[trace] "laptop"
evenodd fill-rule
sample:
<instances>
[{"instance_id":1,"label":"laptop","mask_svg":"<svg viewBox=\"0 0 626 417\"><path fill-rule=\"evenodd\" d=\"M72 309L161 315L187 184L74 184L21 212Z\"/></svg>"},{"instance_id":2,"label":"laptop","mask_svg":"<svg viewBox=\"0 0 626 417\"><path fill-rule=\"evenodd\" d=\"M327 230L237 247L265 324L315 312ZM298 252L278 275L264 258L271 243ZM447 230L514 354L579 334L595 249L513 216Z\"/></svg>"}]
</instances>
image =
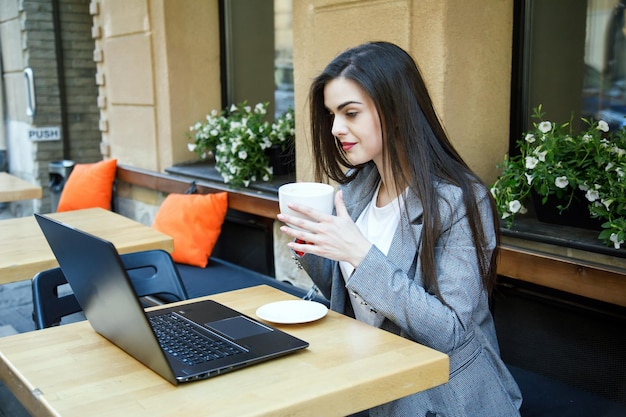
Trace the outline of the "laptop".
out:
<instances>
[{"instance_id":1,"label":"laptop","mask_svg":"<svg viewBox=\"0 0 626 417\"><path fill-rule=\"evenodd\" d=\"M208 378L297 351L308 347L308 343L238 312L212 300L207 300L146 312L136 294L132 283L117 251L112 243L45 216L34 215L80 305L93 329L133 357L173 384ZM181 346L176 346L181 335L188 338ZM193 349L209 349L201 353L194 354Z\"/></svg>"}]
</instances>

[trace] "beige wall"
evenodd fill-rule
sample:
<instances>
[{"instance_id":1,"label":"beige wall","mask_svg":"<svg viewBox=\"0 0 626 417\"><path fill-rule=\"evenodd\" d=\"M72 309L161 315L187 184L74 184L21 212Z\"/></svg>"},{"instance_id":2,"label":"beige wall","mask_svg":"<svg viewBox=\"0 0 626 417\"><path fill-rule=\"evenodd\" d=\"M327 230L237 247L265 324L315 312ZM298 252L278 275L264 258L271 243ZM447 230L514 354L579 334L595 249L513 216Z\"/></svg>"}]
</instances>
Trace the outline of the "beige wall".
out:
<instances>
[{"instance_id":1,"label":"beige wall","mask_svg":"<svg viewBox=\"0 0 626 417\"><path fill-rule=\"evenodd\" d=\"M115 157L121 163L156 171L161 171L172 164L191 158L186 146L185 133L191 123L202 118L209 110L221 106L219 50L219 21L217 0L187 0L183 1L151 0L122 1L118 0L92 0L91 6L94 17L93 33L96 40L94 58L98 63L97 81L99 85L100 127L102 134L102 152L105 157Z\"/></svg>"},{"instance_id":2,"label":"beige wall","mask_svg":"<svg viewBox=\"0 0 626 417\"><path fill-rule=\"evenodd\" d=\"M384 40L394 42L405 48L414 56L423 73L440 116L455 146L470 165L486 181L494 181L496 174L496 165L508 149L511 58L512 45L511 41L513 0L426 0L418 1L400 0L392 1L304 0L294 2L294 54L296 110L297 128L297 176L302 180L311 178L311 156L305 138L307 130L305 109L307 90L311 80L336 54L350 47L369 40Z\"/></svg>"},{"instance_id":3,"label":"beige wall","mask_svg":"<svg viewBox=\"0 0 626 417\"><path fill-rule=\"evenodd\" d=\"M472 167L488 182L496 178L496 166L508 148L512 16L513 0L435 0L409 1L298 0L293 2L295 105L297 121L297 176L302 180L311 178L311 157L307 143L306 97L311 79L338 53L347 48L369 40L385 40L394 42L407 49L416 59L423 72L440 115L456 147ZM102 140L105 156L116 157L123 163L159 171L173 164L194 158L187 150L184 134L190 125L212 109L220 107L218 1L188 0L177 2L162 0L136 0L129 2L110 0L91 1L99 6L94 12L94 32L97 36L95 57L101 57L98 67L100 91Z\"/></svg>"}]
</instances>

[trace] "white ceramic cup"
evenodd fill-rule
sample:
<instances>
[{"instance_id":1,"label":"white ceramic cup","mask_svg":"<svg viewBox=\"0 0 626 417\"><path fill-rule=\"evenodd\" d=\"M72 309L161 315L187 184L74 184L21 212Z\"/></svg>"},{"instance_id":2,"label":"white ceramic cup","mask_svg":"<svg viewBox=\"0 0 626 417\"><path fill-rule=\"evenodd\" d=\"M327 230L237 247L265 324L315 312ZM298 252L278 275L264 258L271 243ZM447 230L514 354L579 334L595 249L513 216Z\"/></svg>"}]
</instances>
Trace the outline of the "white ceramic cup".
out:
<instances>
[{"instance_id":1,"label":"white ceramic cup","mask_svg":"<svg viewBox=\"0 0 626 417\"><path fill-rule=\"evenodd\" d=\"M309 182L298 182L296 183L289 183L281 186L278 191L279 199L279 205L281 213L284 214L309 220L313 220L308 217L300 213L294 211L288 208L286 204L293 203L297 203L331 215L334 205L334 188L330 185L321 183ZM298 227L288 224L291 228L299 229Z\"/></svg>"}]
</instances>

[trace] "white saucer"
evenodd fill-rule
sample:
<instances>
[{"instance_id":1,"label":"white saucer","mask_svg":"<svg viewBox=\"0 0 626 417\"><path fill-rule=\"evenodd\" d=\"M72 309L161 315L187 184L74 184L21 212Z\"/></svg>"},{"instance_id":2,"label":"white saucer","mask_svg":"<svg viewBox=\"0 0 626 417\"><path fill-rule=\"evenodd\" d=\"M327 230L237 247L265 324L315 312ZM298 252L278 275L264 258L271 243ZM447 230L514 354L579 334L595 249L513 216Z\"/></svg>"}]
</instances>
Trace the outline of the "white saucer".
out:
<instances>
[{"instance_id":1,"label":"white saucer","mask_svg":"<svg viewBox=\"0 0 626 417\"><path fill-rule=\"evenodd\" d=\"M267 304L260 307L256 310L256 315L260 318L267 321L280 324L294 324L311 322L322 318L328 313L328 308L324 305L315 301L297 300L287 300Z\"/></svg>"}]
</instances>

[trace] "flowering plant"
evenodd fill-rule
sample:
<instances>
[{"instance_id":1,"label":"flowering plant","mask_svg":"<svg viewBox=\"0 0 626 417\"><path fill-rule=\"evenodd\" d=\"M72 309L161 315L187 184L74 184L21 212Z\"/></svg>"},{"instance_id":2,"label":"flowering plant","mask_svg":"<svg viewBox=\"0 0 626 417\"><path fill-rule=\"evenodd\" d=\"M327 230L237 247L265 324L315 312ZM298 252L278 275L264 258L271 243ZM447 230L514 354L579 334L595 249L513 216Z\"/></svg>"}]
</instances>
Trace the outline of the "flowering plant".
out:
<instances>
[{"instance_id":1,"label":"flowering plant","mask_svg":"<svg viewBox=\"0 0 626 417\"><path fill-rule=\"evenodd\" d=\"M541 199L543 205L553 194L562 202L557 208L562 212L568 208L580 194L587 204L590 217L599 219L602 223L602 231L597 238L619 250L626 237L626 133L625 128L615 132L609 132L609 125L603 120L595 121L582 118L585 129L578 134L573 134L570 122L559 124L544 119L539 105L535 110L533 117L539 121L534 124L534 129L526 133L517 143L520 154L513 157L507 157L497 166L503 170L491 189L500 215L510 227L516 214L523 214L527 211L524 205L533 190Z\"/></svg>"},{"instance_id":2,"label":"flowering plant","mask_svg":"<svg viewBox=\"0 0 626 417\"><path fill-rule=\"evenodd\" d=\"M206 116L206 120L190 126L190 133L188 137L194 142L188 144L189 150L196 153L200 158L205 159L212 155L215 159L215 166L225 182L237 186L249 186L251 182L259 180L270 181L273 177L273 169L269 164L269 158L265 151L274 145L280 145L283 150L291 143L295 135L295 123L293 109L288 110L272 123L265 121L268 103L258 103L252 108L244 102L237 105L232 105L228 108L221 111L213 110Z\"/></svg>"}]
</instances>

